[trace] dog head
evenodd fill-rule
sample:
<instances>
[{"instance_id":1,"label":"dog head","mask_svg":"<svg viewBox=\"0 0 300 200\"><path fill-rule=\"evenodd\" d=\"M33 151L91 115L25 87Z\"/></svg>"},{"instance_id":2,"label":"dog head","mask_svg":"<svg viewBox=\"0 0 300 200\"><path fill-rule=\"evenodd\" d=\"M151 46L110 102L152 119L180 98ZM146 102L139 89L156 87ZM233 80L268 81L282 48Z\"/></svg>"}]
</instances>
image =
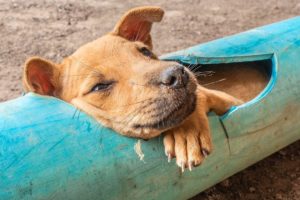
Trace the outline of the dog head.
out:
<instances>
[{"instance_id":1,"label":"dog head","mask_svg":"<svg viewBox=\"0 0 300 200\"><path fill-rule=\"evenodd\" d=\"M164 13L160 7L140 7L128 11L116 25L112 32L79 48L75 53L63 60L59 65L41 58L33 57L26 61L23 81L26 91L31 91L43 95L54 96L71 103L81 110L89 114L106 126L111 128L124 135L142 138L150 138L158 135L164 131L179 124L194 111L196 100L195 96L196 80L189 70L177 63L162 61L152 52L152 45L150 33L152 23L161 21Z\"/></svg>"}]
</instances>

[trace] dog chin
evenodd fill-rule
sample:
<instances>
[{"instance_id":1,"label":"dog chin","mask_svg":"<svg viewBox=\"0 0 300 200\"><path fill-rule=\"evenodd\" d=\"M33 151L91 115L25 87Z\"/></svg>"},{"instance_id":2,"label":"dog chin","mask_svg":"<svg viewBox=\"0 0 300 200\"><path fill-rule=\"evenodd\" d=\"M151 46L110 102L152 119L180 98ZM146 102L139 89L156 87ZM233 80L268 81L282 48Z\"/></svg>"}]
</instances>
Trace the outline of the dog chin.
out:
<instances>
[{"instance_id":1,"label":"dog chin","mask_svg":"<svg viewBox=\"0 0 300 200\"><path fill-rule=\"evenodd\" d=\"M177 126L182 122L191 114L192 114L195 109L196 105L196 97L193 93L192 95L190 95L183 101L177 106L172 109L171 109L158 119L158 120L144 124L136 124L134 125L134 129L139 130L145 130L142 132L150 132L148 133L155 132L160 132L160 133ZM148 135L152 135L154 134L150 134Z\"/></svg>"},{"instance_id":2,"label":"dog chin","mask_svg":"<svg viewBox=\"0 0 300 200\"><path fill-rule=\"evenodd\" d=\"M175 99L169 100L172 102L170 107L166 108L165 104L159 105L158 107L160 111L166 110L162 115L146 123L137 123L127 126L127 127L122 124L117 123L113 120L105 117L105 113L93 106L82 100L78 99L74 99L70 102L81 110L85 112L93 117L103 125L107 127L111 128L123 135L130 137L134 137L144 139L149 139L158 136L163 132L179 125L195 110L196 104L196 96L193 92L188 95L184 95L180 102L175 102Z\"/></svg>"}]
</instances>

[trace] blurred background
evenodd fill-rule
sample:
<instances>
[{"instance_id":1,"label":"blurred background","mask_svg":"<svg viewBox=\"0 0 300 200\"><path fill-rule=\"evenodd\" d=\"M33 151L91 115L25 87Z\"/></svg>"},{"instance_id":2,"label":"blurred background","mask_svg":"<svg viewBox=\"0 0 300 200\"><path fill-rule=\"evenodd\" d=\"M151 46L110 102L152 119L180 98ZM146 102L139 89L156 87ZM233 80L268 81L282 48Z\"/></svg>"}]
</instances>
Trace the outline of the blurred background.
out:
<instances>
[{"instance_id":1,"label":"blurred background","mask_svg":"<svg viewBox=\"0 0 300 200\"><path fill-rule=\"evenodd\" d=\"M98 37L110 31L120 16L130 8L143 5L157 5L163 7L166 12L165 17L161 23L154 25L152 34L154 43L154 52L160 55L165 53L182 49L200 43L208 41L288 18L299 15L300 11L300 0L258 0L254 1L238 0L172 0L158 1L142 0L138 1L124 0L111 0L107 1L85 0L78 1L72 0L50 0L46 1L40 0L0 0L0 102L20 96L22 91L21 79L22 75L22 65L29 56L37 55L58 62L64 57L70 54L81 45ZM277 153L200 194L192 199L211 200L269 200L273 199L300 200L300 140Z\"/></svg>"}]
</instances>

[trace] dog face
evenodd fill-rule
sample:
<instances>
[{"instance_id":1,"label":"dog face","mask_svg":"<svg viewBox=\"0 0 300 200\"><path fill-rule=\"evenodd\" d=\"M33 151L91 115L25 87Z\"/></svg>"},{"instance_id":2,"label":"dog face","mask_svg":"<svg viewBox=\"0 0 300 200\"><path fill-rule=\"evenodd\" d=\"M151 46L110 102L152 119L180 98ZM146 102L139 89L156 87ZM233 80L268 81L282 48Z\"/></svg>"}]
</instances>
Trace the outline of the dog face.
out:
<instances>
[{"instance_id":1,"label":"dog face","mask_svg":"<svg viewBox=\"0 0 300 200\"><path fill-rule=\"evenodd\" d=\"M55 64L40 58L31 58L25 63L24 84L27 91L32 91L44 95L55 96L71 103L92 116L104 125L111 128L124 135L142 138L149 138L157 136L162 132L179 124L194 111L196 102L195 92L196 86L196 80L190 71L177 63L162 61L151 51L152 47L150 32L152 23L162 19L163 11L156 7L141 7L129 11L120 20L112 32L79 48L76 52L67 58L60 64Z\"/></svg>"}]
</instances>

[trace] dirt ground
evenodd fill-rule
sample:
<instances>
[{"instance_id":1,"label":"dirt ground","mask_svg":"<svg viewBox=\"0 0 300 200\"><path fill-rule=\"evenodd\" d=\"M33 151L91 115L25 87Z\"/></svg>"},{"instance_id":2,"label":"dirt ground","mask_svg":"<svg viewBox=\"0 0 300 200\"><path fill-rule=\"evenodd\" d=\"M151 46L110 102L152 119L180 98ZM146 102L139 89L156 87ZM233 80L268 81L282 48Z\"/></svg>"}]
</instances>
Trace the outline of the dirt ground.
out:
<instances>
[{"instance_id":1,"label":"dirt ground","mask_svg":"<svg viewBox=\"0 0 300 200\"><path fill-rule=\"evenodd\" d=\"M87 0L75 1L51 0L47 1L41 0L0 0L0 102L20 96L22 90L21 83L22 65L28 56L37 55L59 62L63 57L68 55L82 44L94 39L111 30L114 24L123 12L132 7L140 5L161 5L166 11L165 18L162 23L155 25L153 33L155 50L159 54L170 52L228 35L240 32L255 27L298 15L300 11L300 0L258 0L254 1L236 0L177 0L161 1L141 0L137 1L127 0L111 0L107 1ZM233 200L237 199L250 200L277 199L300 200L300 140L277 153L200 194L192 199L215 200Z\"/></svg>"}]
</instances>

